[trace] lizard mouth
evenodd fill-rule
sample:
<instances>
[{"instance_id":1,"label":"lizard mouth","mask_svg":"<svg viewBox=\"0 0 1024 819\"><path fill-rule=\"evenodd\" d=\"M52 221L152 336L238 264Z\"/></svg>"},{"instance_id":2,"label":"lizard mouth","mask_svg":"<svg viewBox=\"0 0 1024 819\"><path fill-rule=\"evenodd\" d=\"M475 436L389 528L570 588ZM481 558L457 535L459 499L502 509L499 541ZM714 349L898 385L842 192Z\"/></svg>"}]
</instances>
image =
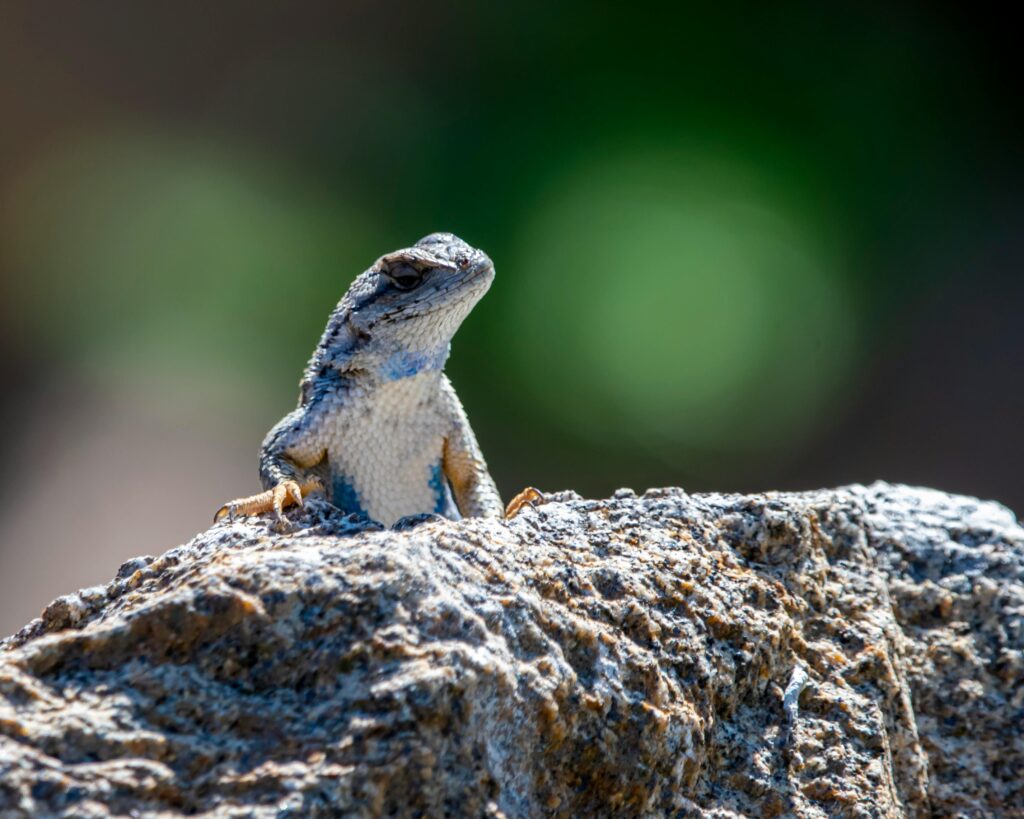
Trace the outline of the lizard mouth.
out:
<instances>
[{"instance_id":1,"label":"lizard mouth","mask_svg":"<svg viewBox=\"0 0 1024 819\"><path fill-rule=\"evenodd\" d=\"M494 267L490 260L485 258L460 275L442 282L421 300L416 304L403 311L402 319L416 319L450 311L457 306L464 306L467 311L487 292L493 279Z\"/></svg>"},{"instance_id":2,"label":"lizard mouth","mask_svg":"<svg viewBox=\"0 0 1024 819\"><path fill-rule=\"evenodd\" d=\"M471 267L461 270L446 263L437 266L456 271L454 275L431 286L426 286L417 291L418 298L403 305L391 307L390 314L378 320L388 324L412 322L447 313L455 314L462 313L459 320L479 301L489 288L494 274L493 263L485 257Z\"/></svg>"},{"instance_id":3,"label":"lizard mouth","mask_svg":"<svg viewBox=\"0 0 1024 819\"><path fill-rule=\"evenodd\" d=\"M447 295L460 290L473 288L481 279L492 279L494 274L494 267L490 259L485 257L465 269L454 268L447 264L442 266L450 270L455 269L455 275L451 275L437 284L432 292L431 297Z\"/></svg>"},{"instance_id":4,"label":"lizard mouth","mask_svg":"<svg viewBox=\"0 0 1024 819\"><path fill-rule=\"evenodd\" d=\"M470 301L474 303L481 298L489 287L493 276L493 266L489 261L480 265L455 281L446 282L435 290L422 304L423 310L413 311L414 315L426 315L445 310L455 301L459 302Z\"/></svg>"}]
</instances>

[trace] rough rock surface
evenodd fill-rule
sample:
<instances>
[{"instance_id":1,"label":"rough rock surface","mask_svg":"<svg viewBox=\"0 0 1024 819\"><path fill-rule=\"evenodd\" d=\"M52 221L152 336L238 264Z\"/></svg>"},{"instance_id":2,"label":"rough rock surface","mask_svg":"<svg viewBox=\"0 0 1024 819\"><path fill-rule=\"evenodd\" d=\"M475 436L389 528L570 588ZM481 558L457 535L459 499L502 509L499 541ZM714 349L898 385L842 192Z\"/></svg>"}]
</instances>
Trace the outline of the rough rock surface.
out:
<instances>
[{"instance_id":1,"label":"rough rock surface","mask_svg":"<svg viewBox=\"0 0 1024 819\"><path fill-rule=\"evenodd\" d=\"M797 494L689 495L674 488L592 502L566 494L513 520L427 523L409 532L353 531L351 522L314 509L287 537L274 533L263 519L221 524L159 558L127 562L112 583L61 598L0 649L0 817L187 814L219 816L889 816L1024 815L1024 533L1010 512L995 504L933 491L878 485Z\"/></svg>"}]
</instances>

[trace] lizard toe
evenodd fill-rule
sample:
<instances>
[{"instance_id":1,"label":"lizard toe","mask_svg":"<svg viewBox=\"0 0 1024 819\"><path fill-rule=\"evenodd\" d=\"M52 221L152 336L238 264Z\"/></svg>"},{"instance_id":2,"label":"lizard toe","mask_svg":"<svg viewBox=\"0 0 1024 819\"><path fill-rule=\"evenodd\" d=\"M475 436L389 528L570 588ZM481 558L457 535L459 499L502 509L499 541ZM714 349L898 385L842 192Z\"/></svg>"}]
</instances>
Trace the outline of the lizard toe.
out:
<instances>
[{"instance_id":1,"label":"lizard toe","mask_svg":"<svg viewBox=\"0 0 1024 819\"><path fill-rule=\"evenodd\" d=\"M509 503L505 511L505 519L510 520L515 517L527 506L532 508L539 504L543 504L547 500L540 491L533 487L526 487L513 498Z\"/></svg>"}]
</instances>

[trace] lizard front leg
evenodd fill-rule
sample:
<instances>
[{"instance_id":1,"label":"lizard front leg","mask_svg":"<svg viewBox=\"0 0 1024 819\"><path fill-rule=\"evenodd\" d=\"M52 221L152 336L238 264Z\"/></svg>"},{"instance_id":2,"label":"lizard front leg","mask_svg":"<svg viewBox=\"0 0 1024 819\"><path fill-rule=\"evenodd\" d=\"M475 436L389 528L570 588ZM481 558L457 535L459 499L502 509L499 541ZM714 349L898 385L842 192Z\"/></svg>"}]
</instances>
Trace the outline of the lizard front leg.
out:
<instances>
[{"instance_id":1,"label":"lizard front leg","mask_svg":"<svg viewBox=\"0 0 1024 819\"><path fill-rule=\"evenodd\" d=\"M317 478L310 478L300 483L293 481L285 481L277 485L272 489L250 496L233 500L222 506L215 515L214 522L220 521L226 517L232 518L238 515L251 515L264 513L274 510L279 519L283 517L283 509L295 503L301 506L303 498L310 493L322 489L322 482Z\"/></svg>"},{"instance_id":2,"label":"lizard front leg","mask_svg":"<svg viewBox=\"0 0 1024 819\"><path fill-rule=\"evenodd\" d=\"M293 504L303 506L303 498L311 492L323 488L319 478L308 475L307 471L322 461L325 451L319 440L323 414L318 403L311 403L298 408L284 418L269 432L262 445L260 456L260 477L266 490L261 493L231 501L220 508L214 518L215 522L227 517L264 513L273 510L279 521L284 521L283 509Z\"/></svg>"},{"instance_id":3,"label":"lizard front leg","mask_svg":"<svg viewBox=\"0 0 1024 819\"><path fill-rule=\"evenodd\" d=\"M442 469L452 489L456 504L462 517L504 517L504 509L498 490L490 475L481 451L464 410L447 378L442 377L442 400L451 421L451 427L445 439L442 462Z\"/></svg>"},{"instance_id":4,"label":"lizard front leg","mask_svg":"<svg viewBox=\"0 0 1024 819\"><path fill-rule=\"evenodd\" d=\"M544 503L545 499L543 494L537 489L533 487L526 487L511 500L505 509L504 516L506 520L510 520L516 516L527 506L533 507L537 504Z\"/></svg>"}]
</instances>

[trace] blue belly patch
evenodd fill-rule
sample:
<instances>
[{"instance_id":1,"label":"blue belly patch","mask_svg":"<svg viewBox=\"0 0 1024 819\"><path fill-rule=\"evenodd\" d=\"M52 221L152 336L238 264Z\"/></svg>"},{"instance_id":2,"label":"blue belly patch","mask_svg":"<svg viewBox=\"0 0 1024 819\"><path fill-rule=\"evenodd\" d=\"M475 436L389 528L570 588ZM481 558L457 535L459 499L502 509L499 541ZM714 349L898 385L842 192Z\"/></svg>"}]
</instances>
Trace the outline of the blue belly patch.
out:
<instances>
[{"instance_id":1,"label":"blue belly patch","mask_svg":"<svg viewBox=\"0 0 1024 819\"><path fill-rule=\"evenodd\" d=\"M434 513L452 519L459 519L459 515L451 494L450 488L442 470L440 462L432 467L429 484L435 499Z\"/></svg>"},{"instance_id":2,"label":"blue belly patch","mask_svg":"<svg viewBox=\"0 0 1024 819\"><path fill-rule=\"evenodd\" d=\"M333 481L330 502L346 514L352 514L367 515L361 506L358 494L352 485L342 477L336 476Z\"/></svg>"}]
</instances>

